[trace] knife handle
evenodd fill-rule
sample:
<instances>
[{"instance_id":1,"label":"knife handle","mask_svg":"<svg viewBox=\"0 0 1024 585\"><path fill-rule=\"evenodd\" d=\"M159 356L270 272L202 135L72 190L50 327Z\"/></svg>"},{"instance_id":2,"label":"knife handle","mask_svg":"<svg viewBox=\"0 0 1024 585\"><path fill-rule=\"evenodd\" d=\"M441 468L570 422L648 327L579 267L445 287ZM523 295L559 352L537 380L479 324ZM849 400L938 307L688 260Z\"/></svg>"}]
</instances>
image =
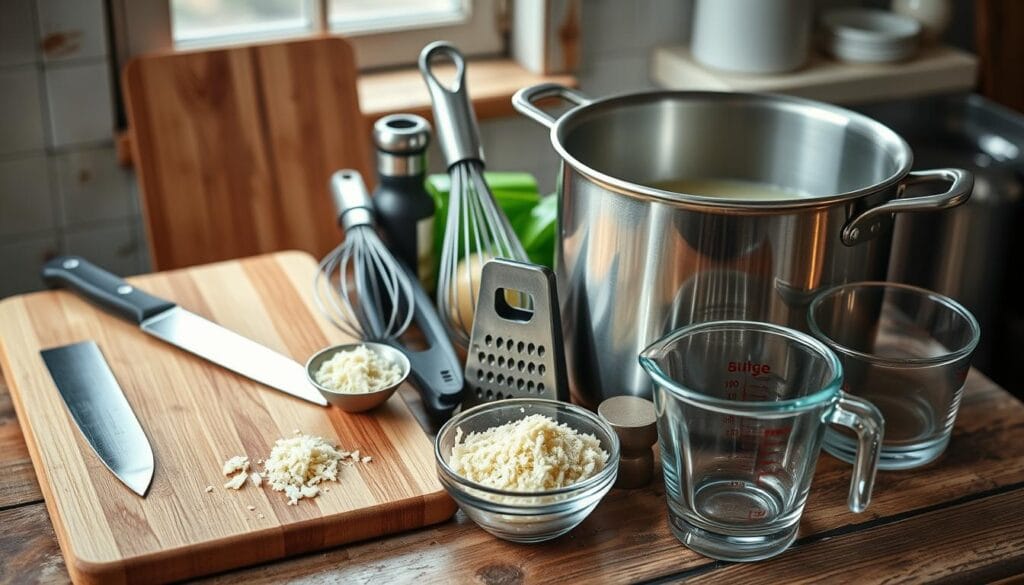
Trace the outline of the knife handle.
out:
<instances>
[{"instance_id":1,"label":"knife handle","mask_svg":"<svg viewBox=\"0 0 1024 585\"><path fill-rule=\"evenodd\" d=\"M158 298L136 288L117 276L97 266L78 256L57 256L43 265L41 272L44 282L52 288L67 288L81 295L90 301L121 317L140 324L148 318L174 307L174 303Z\"/></svg>"}]
</instances>

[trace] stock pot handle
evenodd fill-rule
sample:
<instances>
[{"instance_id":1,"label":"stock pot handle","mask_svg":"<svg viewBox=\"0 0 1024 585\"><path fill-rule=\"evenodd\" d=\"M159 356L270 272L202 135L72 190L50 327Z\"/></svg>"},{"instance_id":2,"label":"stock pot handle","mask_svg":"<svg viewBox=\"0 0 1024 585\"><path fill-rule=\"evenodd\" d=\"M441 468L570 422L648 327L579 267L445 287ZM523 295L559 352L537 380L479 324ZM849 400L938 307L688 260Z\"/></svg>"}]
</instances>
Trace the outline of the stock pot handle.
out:
<instances>
[{"instance_id":1,"label":"stock pot handle","mask_svg":"<svg viewBox=\"0 0 1024 585\"><path fill-rule=\"evenodd\" d=\"M556 119L536 106L534 102L545 98L558 97L577 106L589 105L593 100L570 88L554 83L543 83L518 90L512 98L512 103L515 109L539 123L549 128L556 124Z\"/></svg>"},{"instance_id":2,"label":"stock pot handle","mask_svg":"<svg viewBox=\"0 0 1024 585\"><path fill-rule=\"evenodd\" d=\"M899 186L899 194L897 198L863 212L849 220L842 230L841 236L844 244L851 246L872 238L881 231L883 223L892 213L942 210L960 205L968 200L972 192L974 181L973 174L966 170L953 168L936 169L910 172ZM950 184L946 191L932 195L904 198L900 197L908 185L941 182Z\"/></svg>"}]
</instances>

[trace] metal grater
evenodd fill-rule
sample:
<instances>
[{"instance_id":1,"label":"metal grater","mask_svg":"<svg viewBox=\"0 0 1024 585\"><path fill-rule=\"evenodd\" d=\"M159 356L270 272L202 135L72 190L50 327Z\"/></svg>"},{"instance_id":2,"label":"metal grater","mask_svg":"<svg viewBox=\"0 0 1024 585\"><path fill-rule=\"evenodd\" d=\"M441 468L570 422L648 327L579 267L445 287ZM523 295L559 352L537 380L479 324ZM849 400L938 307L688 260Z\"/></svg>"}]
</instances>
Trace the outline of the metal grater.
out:
<instances>
[{"instance_id":1,"label":"metal grater","mask_svg":"<svg viewBox=\"0 0 1024 585\"><path fill-rule=\"evenodd\" d=\"M466 391L463 401L463 409L487 402L509 398L542 398L569 401L555 274L547 267L502 259L495 259L484 264L465 371ZM505 300L503 289L524 292L532 296L532 312L510 306Z\"/></svg>"}]
</instances>

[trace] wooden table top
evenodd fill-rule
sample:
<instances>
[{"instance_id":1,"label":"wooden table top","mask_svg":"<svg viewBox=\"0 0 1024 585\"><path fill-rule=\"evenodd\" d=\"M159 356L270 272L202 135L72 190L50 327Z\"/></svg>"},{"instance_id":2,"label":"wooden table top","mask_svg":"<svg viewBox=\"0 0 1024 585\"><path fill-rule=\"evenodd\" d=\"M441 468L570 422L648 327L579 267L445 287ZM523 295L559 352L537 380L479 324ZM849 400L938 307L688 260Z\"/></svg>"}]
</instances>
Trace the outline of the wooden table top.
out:
<instances>
[{"instance_id":1,"label":"wooden table top","mask_svg":"<svg viewBox=\"0 0 1024 585\"><path fill-rule=\"evenodd\" d=\"M498 584L565 582L709 581L755 583L823 582L835 579L860 583L906 581L988 582L1024 575L1024 404L977 372L972 371L951 445L939 462L912 472L879 472L873 501L866 512L857 516L845 509L850 467L823 453L795 546L778 557L757 563L739 564L714 561L687 550L668 531L663 487L659 476L651 487L638 490L613 490L581 526L555 541L534 545L509 544L485 533L459 512L453 521L428 528L210 577L212 583L329 582L446 582ZM0 542L0 583L65 582L69 579L5 385L0 383Z\"/></svg>"}]
</instances>

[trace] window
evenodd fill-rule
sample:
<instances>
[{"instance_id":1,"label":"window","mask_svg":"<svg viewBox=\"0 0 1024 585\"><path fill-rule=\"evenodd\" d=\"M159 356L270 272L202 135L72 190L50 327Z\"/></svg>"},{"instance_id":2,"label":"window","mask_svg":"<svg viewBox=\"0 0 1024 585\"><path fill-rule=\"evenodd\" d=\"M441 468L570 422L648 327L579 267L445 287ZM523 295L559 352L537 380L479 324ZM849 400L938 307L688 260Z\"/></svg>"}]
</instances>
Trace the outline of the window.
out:
<instances>
[{"instance_id":1,"label":"window","mask_svg":"<svg viewBox=\"0 0 1024 585\"><path fill-rule=\"evenodd\" d=\"M145 52L173 49L191 49L335 33L343 35L354 45L358 65L363 68L414 63L420 49L430 41L443 38L456 44L466 55L491 55L501 53L504 49L498 9L509 0L114 0L116 20L124 30L119 33L122 58Z\"/></svg>"},{"instance_id":2,"label":"window","mask_svg":"<svg viewBox=\"0 0 1024 585\"><path fill-rule=\"evenodd\" d=\"M378 31L464 22L468 16L468 5L460 0L330 0L327 7L327 16L331 30L343 33L356 33L368 31Z\"/></svg>"},{"instance_id":3,"label":"window","mask_svg":"<svg viewBox=\"0 0 1024 585\"><path fill-rule=\"evenodd\" d=\"M227 42L231 40L276 33L288 35L300 34L313 31L312 9L311 2L288 0L170 0L172 38L177 46L193 43Z\"/></svg>"}]
</instances>

